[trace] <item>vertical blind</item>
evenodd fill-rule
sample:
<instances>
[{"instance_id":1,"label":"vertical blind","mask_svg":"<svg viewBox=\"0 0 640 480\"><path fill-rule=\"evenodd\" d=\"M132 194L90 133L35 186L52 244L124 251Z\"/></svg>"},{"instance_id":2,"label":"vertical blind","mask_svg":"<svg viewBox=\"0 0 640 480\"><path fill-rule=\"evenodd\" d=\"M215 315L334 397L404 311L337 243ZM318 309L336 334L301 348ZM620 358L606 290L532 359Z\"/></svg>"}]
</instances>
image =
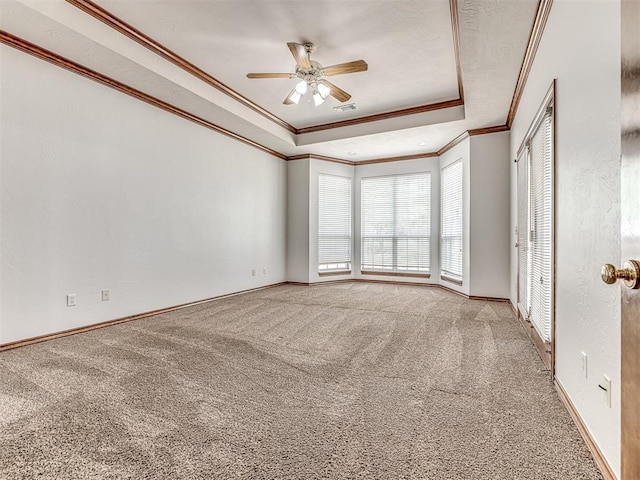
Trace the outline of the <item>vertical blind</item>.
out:
<instances>
[{"instance_id":1,"label":"vertical blind","mask_svg":"<svg viewBox=\"0 0 640 480\"><path fill-rule=\"evenodd\" d=\"M552 108L548 107L527 143L527 147L518 160L518 261L519 269L518 304L523 315L528 318L542 339L547 342L551 341L553 280L553 144L553 121Z\"/></svg>"},{"instance_id":2,"label":"vertical blind","mask_svg":"<svg viewBox=\"0 0 640 480\"><path fill-rule=\"evenodd\" d=\"M441 276L455 280L462 280L463 220L463 162L459 160L443 169L441 175L441 241L440 245L441 257Z\"/></svg>"},{"instance_id":3,"label":"vertical blind","mask_svg":"<svg viewBox=\"0 0 640 480\"><path fill-rule=\"evenodd\" d=\"M421 173L363 178L361 183L361 270L428 273L430 268L430 256L431 176L429 172Z\"/></svg>"},{"instance_id":4,"label":"vertical blind","mask_svg":"<svg viewBox=\"0 0 640 480\"><path fill-rule=\"evenodd\" d=\"M351 247L352 243L351 234L351 178L324 174L319 174L319 216L318 239L318 272L328 271L351 270Z\"/></svg>"}]
</instances>

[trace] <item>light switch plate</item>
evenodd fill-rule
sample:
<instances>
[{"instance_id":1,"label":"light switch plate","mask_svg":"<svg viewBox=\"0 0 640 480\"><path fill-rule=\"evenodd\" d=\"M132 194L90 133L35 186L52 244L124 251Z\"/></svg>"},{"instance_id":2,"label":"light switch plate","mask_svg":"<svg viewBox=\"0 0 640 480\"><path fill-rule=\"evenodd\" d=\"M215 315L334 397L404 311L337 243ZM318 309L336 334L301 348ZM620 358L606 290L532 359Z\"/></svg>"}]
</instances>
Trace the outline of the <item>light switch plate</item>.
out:
<instances>
[{"instance_id":1,"label":"light switch plate","mask_svg":"<svg viewBox=\"0 0 640 480\"><path fill-rule=\"evenodd\" d=\"M604 400L608 407L611 408L611 382L610 378L606 375L604 375L603 380L600 386L601 389L603 390Z\"/></svg>"},{"instance_id":2,"label":"light switch plate","mask_svg":"<svg viewBox=\"0 0 640 480\"><path fill-rule=\"evenodd\" d=\"M68 294L66 297L67 307L76 306L76 294Z\"/></svg>"}]
</instances>

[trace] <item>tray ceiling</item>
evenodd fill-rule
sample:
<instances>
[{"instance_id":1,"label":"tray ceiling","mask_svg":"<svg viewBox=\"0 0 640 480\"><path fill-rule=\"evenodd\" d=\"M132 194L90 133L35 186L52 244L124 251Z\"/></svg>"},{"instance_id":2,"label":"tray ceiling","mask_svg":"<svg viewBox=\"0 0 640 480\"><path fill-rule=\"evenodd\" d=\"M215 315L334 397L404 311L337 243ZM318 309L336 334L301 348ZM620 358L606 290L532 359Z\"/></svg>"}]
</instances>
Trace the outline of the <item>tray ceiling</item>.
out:
<instances>
[{"instance_id":1,"label":"tray ceiling","mask_svg":"<svg viewBox=\"0 0 640 480\"><path fill-rule=\"evenodd\" d=\"M349 1L321 0L296 2L243 0L198 2L168 0L151 2L139 1L99 0L99 5L185 58L250 100L297 128L401 109L458 98L458 86L449 0ZM334 110L340 103L331 97L319 107L314 106L308 94L299 105L283 105L283 100L295 85L296 80L283 79L247 79L248 72L295 72L295 63L287 47L287 42L302 42L312 41L318 48L310 57L324 66L364 59L370 68L365 72L332 77L331 81L352 95L349 102L357 105L357 110L344 112Z\"/></svg>"},{"instance_id":2,"label":"tray ceiling","mask_svg":"<svg viewBox=\"0 0 640 480\"><path fill-rule=\"evenodd\" d=\"M536 10L537 0L347 0L273 0L261 2L241 0L181 1L96 0L96 6L187 63L237 93L230 95L165 55L142 45L108 22L98 20L69 1L3 0L0 4L0 28L252 140L286 155L314 154L347 159L352 161L436 151L465 130L504 125ZM336 112L337 100L330 98L320 108L307 104L285 106L281 103L296 81L287 79L247 80L247 72L294 72L294 61L285 43L312 41L318 46L311 58L326 66L363 58L369 65L369 71L332 77L332 82L351 93L358 109L350 112ZM462 85L465 100L426 112L424 106L458 99ZM458 31L450 13L452 5L459 16ZM377 115L372 121L360 122L363 117ZM330 124L317 130L312 126Z\"/></svg>"}]
</instances>

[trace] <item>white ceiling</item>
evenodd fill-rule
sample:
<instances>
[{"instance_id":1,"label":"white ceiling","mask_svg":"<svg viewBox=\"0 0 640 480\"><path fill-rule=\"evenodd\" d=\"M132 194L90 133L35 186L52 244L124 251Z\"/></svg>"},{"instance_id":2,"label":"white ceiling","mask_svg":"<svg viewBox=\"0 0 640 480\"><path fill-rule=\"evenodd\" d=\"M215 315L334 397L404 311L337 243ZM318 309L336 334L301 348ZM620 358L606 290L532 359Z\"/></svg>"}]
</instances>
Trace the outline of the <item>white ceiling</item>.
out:
<instances>
[{"instance_id":1,"label":"white ceiling","mask_svg":"<svg viewBox=\"0 0 640 480\"><path fill-rule=\"evenodd\" d=\"M212 75L241 94L295 127L301 127L458 98L458 92L449 0L355 1L320 0L306 1L254 1L223 0L204 2L166 0L150 2L111 0L100 0L98 4ZM283 101L295 84L296 80L280 79L257 80L245 78L248 72L295 72L295 62L287 47L287 42L302 43L312 41L318 48L310 57L325 66L364 58L370 69L366 72L334 77L330 80L351 94L359 110L351 112L340 112L332 109L340 103L332 98L319 107L314 107L313 102L302 102L298 105L283 105Z\"/></svg>"},{"instance_id":2,"label":"white ceiling","mask_svg":"<svg viewBox=\"0 0 640 480\"><path fill-rule=\"evenodd\" d=\"M459 96L449 0L240 0L178 1L96 0L97 4L219 80L249 100L297 128L344 120L455 99ZM465 130L504 125L536 9L537 0L458 0L460 56L465 105L460 107L387 119L313 133L296 135L140 45L63 0L1 0L0 5L0 25L2 29L213 122L286 155L313 154L358 160L436 151ZM351 93L359 109L348 113L335 111L338 101L332 98L319 108L306 104L285 106L281 103L296 81L287 79L247 80L247 72L294 72L295 63L285 43L312 41L318 46L311 58L325 66L360 59L367 61L369 71L332 77L332 82Z\"/></svg>"}]
</instances>

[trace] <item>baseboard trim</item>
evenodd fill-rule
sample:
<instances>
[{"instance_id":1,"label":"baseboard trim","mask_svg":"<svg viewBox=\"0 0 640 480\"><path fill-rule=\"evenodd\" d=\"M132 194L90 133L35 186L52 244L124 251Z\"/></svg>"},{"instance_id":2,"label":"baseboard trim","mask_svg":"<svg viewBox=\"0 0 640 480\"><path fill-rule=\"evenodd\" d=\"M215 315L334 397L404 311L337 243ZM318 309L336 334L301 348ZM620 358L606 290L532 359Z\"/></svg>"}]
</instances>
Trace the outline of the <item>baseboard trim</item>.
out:
<instances>
[{"instance_id":1,"label":"baseboard trim","mask_svg":"<svg viewBox=\"0 0 640 480\"><path fill-rule=\"evenodd\" d=\"M323 281L309 282L290 282L292 281L285 282L286 285L307 286L313 286L328 285L348 282L352 282L356 281L352 278L347 278L345 279L327 280Z\"/></svg>"},{"instance_id":2,"label":"baseboard trim","mask_svg":"<svg viewBox=\"0 0 640 480\"><path fill-rule=\"evenodd\" d=\"M361 275L396 277L400 278L404 277L411 278L420 278L429 279L431 275L428 273L417 273L397 272L385 271L365 270L361 270Z\"/></svg>"},{"instance_id":3,"label":"baseboard trim","mask_svg":"<svg viewBox=\"0 0 640 480\"><path fill-rule=\"evenodd\" d=\"M575 407L568 394L557 378L554 381L555 388L562 402L567 409L574 422L593 457L605 480L618 480L614 472L599 448L579 413Z\"/></svg>"},{"instance_id":4,"label":"baseboard trim","mask_svg":"<svg viewBox=\"0 0 640 480\"><path fill-rule=\"evenodd\" d=\"M472 300L489 301L497 302L506 303L510 302L509 301L509 299L500 297L494 297L476 296L471 295L466 297Z\"/></svg>"},{"instance_id":5,"label":"baseboard trim","mask_svg":"<svg viewBox=\"0 0 640 480\"><path fill-rule=\"evenodd\" d=\"M356 278L352 280L360 283L377 283L395 285L419 286L424 287L435 287L439 286L438 284L418 282L395 280L370 279L369 279Z\"/></svg>"},{"instance_id":6,"label":"baseboard trim","mask_svg":"<svg viewBox=\"0 0 640 480\"><path fill-rule=\"evenodd\" d=\"M445 285L437 284L433 284L431 285L436 286L444 290L458 295L471 300L489 301L498 302L502 302L504 303L509 302L509 299L500 297L493 297L477 296L469 295L454 289Z\"/></svg>"},{"instance_id":7,"label":"baseboard trim","mask_svg":"<svg viewBox=\"0 0 640 480\"><path fill-rule=\"evenodd\" d=\"M342 276L351 275L352 271L351 270L345 271L346 270L342 270L340 271L331 271L319 272L317 276L321 277Z\"/></svg>"},{"instance_id":8,"label":"baseboard trim","mask_svg":"<svg viewBox=\"0 0 640 480\"><path fill-rule=\"evenodd\" d=\"M377 283L395 285L400 285L439 288L448 292L456 294L470 300L488 301L506 303L510 303L510 300L506 298L496 297L471 296L440 284L404 281L398 280L390 280L370 279L350 278L331 281L309 282L285 282L290 285L315 286L329 284L349 282L372 283Z\"/></svg>"},{"instance_id":9,"label":"baseboard trim","mask_svg":"<svg viewBox=\"0 0 640 480\"><path fill-rule=\"evenodd\" d=\"M449 292L463 297L468 299L469 297L470 296L466 294L450 287L445 285L440 284L436 286L438 286L442 289Z\"/></svg>"},{"instance_id":10,"label":"baseboard trim","mask_svg":"<svg viewBox=\"0 0 640 480\"><path fill-rule=\"evenodd\" d=\"M554 372L552 372L552 361L551 344L545 342L540 336L533 325L521 315L518 309L514 309L514 305L510 302L512 310L514 310L514 314L519 321L528 336L535 347L541 359L547 368L551 373L551 378L553 378Z\"/></svg>"},{"instance_id":11,"label":"baseboard trim","mask_svg":"<svg viewBox=\"0 0 640 480\"><path fill-rule=\"evenodd\" d=\"M512 311L515 317L516 316L517 318L518 314L518 310L517 309L511 300L509 300L509 303Z\"/></svg>"},{"instance_id":12,"label":"baseboard trim","mask_svg":"<svg viewBox=\"0 0 640 480\"><path fill-rule=\"evenodd\" d=\"M473 300L508 302L507 299L487 297L478 297L470 296L438 284L400 281L369 279L358 279L348 278L344 279L306 283L302 282L281 282L250 289L239 291L173 306L141 313L71 329L21 340L0 345L0 352L73 335L152 316L170 312L189 307L225 298L284 285L314 286L350 282L375 283L426 287L437 287Z\"/></svg>"},{"instance_id":13,"label":"baseboard trim","mask_svg":"<svg viewBox=\"0 0 640 480\"><path fill-rule=\"evenodd\" d=\"M255 288L239 291L173 306L141 313L106 321L62 331L21 340L4 344L0 344L0 352L47 341L90 331L135 320L170 312L205 303L246 293L254 292L287 284L287 282L281 282Z\"/></svg>"}]
</instances>

